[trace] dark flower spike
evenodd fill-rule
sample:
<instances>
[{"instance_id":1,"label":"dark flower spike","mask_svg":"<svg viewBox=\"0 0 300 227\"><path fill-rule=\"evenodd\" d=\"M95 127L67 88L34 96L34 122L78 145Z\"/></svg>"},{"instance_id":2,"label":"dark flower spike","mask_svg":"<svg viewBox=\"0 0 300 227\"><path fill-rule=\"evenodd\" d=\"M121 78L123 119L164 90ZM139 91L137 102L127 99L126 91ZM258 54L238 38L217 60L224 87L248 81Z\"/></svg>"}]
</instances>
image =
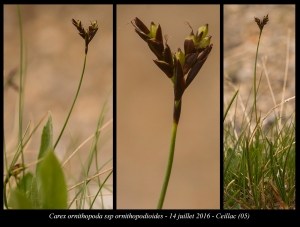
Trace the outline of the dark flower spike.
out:
<instances>
[{"instance_id":1,"label":"dark flower spike","mask_svg":"<svg viewBox=\"0 0 300 227\"><path fill-rule=\"evenodd\" d=\"M163 54L164 48L163 43L158 41L154 39L148 39L147 41L148 45L151 50L156 56L159 60L163 60Z\"/></svg>"},{"instance_id":2,"label":"dark flower spike","mask_svg":"<svg viewBox=\"0 0 300 227\"><path fill-rule=\"evenodd\" d=\"M165 37L166 41L166 47L164 48L163 55L163 60L153 60L156 65L171 79L173 76L173 70L174 68L173 59L172 55L171 50L167 43L167 36Z\"/></svg>"},{"instance_id":3,"label":"dark flower spike","mask_svg":"<svg viewBox=\"0 0 300 227\"><path fill-rule=\"evenodd\" d=\"M195 36L192 28L188 22L187 23L192 30L192 31L189 36L187 36L184 43L185 53L187 55L193 52L196 52L192 49L195 48L199 53L202 52L210 43L211 36L207 36L209 28L208 29L208 24L205 25L200 27L197 32Z\"/></svg>"},{"instance_id":4,"label":"dark flower spike","mask_svg":"<svg viewBox=\"0 0 300 227\"><path fill-rule=\"evenodd\" d=\"M74 26L78 29L80 37L81 36L84 40L85 38L85 32L82 26L81 21L77 20L76 22L73 18L72 21L72 22Z\"/></svg>"},{"instance_id":5,"label":"dark flower spike","mask_svg":"<svg viewBox=\"0 0 300 227\"><path fill-rule=\"evenodd\" d=\"M96 20L95 22L91 23L91 25L89 27L89 33L88 31L89 37L89 42L92 40L98 29L98 25Z\"/></svg>"},{"instance_id":6,"label":"dark flower spike","mask_svg":"<svg viewBox=\"0 0 300 227\"><path fill-rule=\"evenodd\" d=\"M98 26L97 21L96 21L92 23L91 24L88 29L85 30L82 26L82 25L81 21L77 20L76 22L73 18L72 21L72 22L75 27L76 27L79 32L79 34L85 41L85 53L87 54L88 49L88 45L95 35L98 30Z\"/></svg>"},{"instance_id":7,"label":"dark flower spike","mask_svg":"<svg viewBox=\"0 0 300 227\"><path fill-rule=\"evenodd\" d=\"M182 95L185 89L185 82L184 75L182 70L182 66L180 62L180 60L175 54L174 57L174 67L175 65L174 71L175 69L174 76L174 97L175 101L180 101L182 97Z\"/></svg>"},{"instance_id":8,"label":"dark flower spike","mask_svg":"<svg viewBox=\"0 0 300 227\"><path fill-rule=\"evenodd\" d=\"M173 66L172 66L164 61L157 60L153 60L156 65L170 78L174 77L173 76Z\"/></svg>"},{"instance_id":9,"label":"dark flower spike","mask_svg":"<svg viewBox=\"0 0 300 227\"><path fill-rule=\"evenodd\" d=\"M157 25L151 21L150 28L149 30L142 21L136 17L136 18L131 21L132 25L135 27L135 31L143 40L147 42L149 47L159 60L163 60L163 55L164 47L163 43L162 30L160 24Z\"/></svg>"},{"instance_id":10,"label":"dark flower spike","mask_svg":"<svg viewBox=\"0 0 300 227\"><path fill-rule=\"evenodd\" d=\"M213 44L211 44L201 53L200 53L196 61L196 63L191 69L188 74L186 81L186 88L188 87L190 83L191 83L198 73L199 71L202 67L204 63L208 57L211 50L213 46Z\"/></svg>"},{"instance_id":11,"label":"dark flower spike","mask_svg":"<svg viewBox=\"0 0 300 227\"><path fill-rule=\"evenodd\" d=\"M185 88L185 82L184 75L182 70L182 66L180 62L180 60L176 55L172 56L174 57L174 101L173 118L173 122L177 124L179 123L180 116L181 110L182 100L182 96L184 92Z\"/></svg>"},{"instance_id":12,"label":"dark flower spike","mask_svg":"<svg viewBox=\"0 0 300 227\"><path fill-rule=\"evenodd\" d=\"M170 47L168 46L167 41L168 36L165 36L166 41L165 46L163 53L163 58L165 62L169 64L173 67L173 58Z\"/></svg>"},{"instance_id":13,"label":"dark flower spike","mask_svg":"<svg viewBox=\"0 0 300 227\"><path fill-rule=\"evenodd\" d=\"M185 39L184 44L184 48L185 54L186 56L192 53L195 53L196 51L194 41L191 39Z\"/></svg>"},{"instance_id":14,"label":"dark flower spike","mask_svg":"<svg viewBox=\"0 0 300 227\"><path fill-rule=\"evenodd\" d=\"M185 61L185 63L183 67L183 71L184 75L189 71L191 67L193 67L196 62L197 58L199 54L197 51L196 53L192 53L186 56Z\"/></svg>"},{"instance_id":15,"label":"dark flower spike","mask_svg":"<svg viewBox=\"0 0 300 227\"><path fill-rule=\"evenodd\" d=\"M149 30L140 19L136 17L134 20L133 18L134 24L131 20L132 25L135 27L135 31L143 40L147 42L147 38L148 40L149 38L150 31Z\"/></svg>"},{"instance_id":16,"label":"dark flower spike","mask_svg":"<svg viewBox=\"0 0 300 227\"><path fill-rule=\"evenodd\" d=\"M147 28L143 22L136 17L131 22L135 29L135 31L148 45L152 52L156 55L157 59L152 61L170 78L173 83L174 89L175 108L180 105L181 107L181 99L185 90L196 76L208 57L213 45L210 44L211 36L208 36L208 23L198 29L195 35L191 26L187 23L192 30L189 36L187 36L184 42L184 51L183 53L179 47L176 53L172 54L171 50L167 43L168 36L165 36L165 48L163 43L161 26L151 22L150 29ZM187 75L185 80L186 73Z\"/></svg>"},{"instance_id":17,"label":"dark flower spike","mask_svg":"<svg viewBox=\"0 0 300 227\"><path fill-rule=\"evenodd\" d=\"M254 18L254 19L261 31L263 30L264 26L265 25L266 25L269 20L268 15L267 13L267 16L264 16L262 21L259 19L255 17Z\"/></svg>"},{"instance_id":18,"label":"dark flower spike","mask_svg":"<svg viewBox=\"0 0 300 227\"><path fill-rule=\"evenodd\" d=\"M146 41L149 39L155 39L159 42L163 42L162 33L162 32L161 28L159 24L157 25L153 22L151 22L150 27L150 31L141 20L136 17L136 18L131 21L132 24L135 28L135 30L145 42Z\"/></svg>"}]
</instances>

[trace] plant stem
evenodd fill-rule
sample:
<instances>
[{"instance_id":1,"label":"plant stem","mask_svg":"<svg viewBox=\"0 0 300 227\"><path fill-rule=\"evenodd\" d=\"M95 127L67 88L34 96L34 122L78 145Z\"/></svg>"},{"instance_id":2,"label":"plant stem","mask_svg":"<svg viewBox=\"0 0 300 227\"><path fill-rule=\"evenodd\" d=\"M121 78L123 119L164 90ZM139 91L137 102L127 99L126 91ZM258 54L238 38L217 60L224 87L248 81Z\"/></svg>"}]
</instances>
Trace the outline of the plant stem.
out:
<instances>
[{"instance_id":1,"label":"plant stem","mask_svg":"<svg viewBox=\"0 0 300 227\"><path fill-rule=\"evenodd\" d=\"M22 130L23 120L23 107L24 93L24 89L23 70L23 39L22 24L21 11L19 5L17 5L18 13L19 24L20 36L20 71L19 98L19 139L21 151L22 165L25 165L24 159L23 148ZM22 170L23 178L25 175L25 169ZM24 192L25 190L25 183L23 186Z\"/></svg>"},{"instance_id":2,"label":"plant stem","mask_svg":"<svg viewBox=\"0 0 300 227\"><path fill-rule=\"evenodd\" d=\"M19 142L21 142L22 138L22 103L23 85L23 64L23 47L22 30L22 23L20 10L19 6L17 6L18 12L19 23L20 37L20 71L19 94ZM22 149L22 143L21 145L21 151Z\"/></svg>"},{"instance_id":3,"label":"plant stem","mask_svg":"<svg viewBox=\"0 0 300 227\"><path fill-rule=\"evenodd\" d=\"M254 71L254 105L255 119L257 125L259 121L260 120L258 120L256 102L257 96L256 79L256 68L257 64L258 52L260 41L261 36L262 32L262 29L260 29L259 37L257 47L255 60ZM250 164L250 152L249 145L248 143L247 150L247 161L249 178L251 190L252 190L255 202L256 209L258 207L256 193L255 188L252 181L252 172ZM258 138L259 136L260 135L256 134L256 141L258 144Z\"/></svg>"},{"instance_id":4,"label":"plant stem","mask_svg":"<svg viewBox=\"0 0 300 227\"><path fill-rule=\"evenodd\" d=\"M77 99L82 82L85 69L86 63L87 53L85 53L84 62L82 73L78 87L75 97L70 110L66 120L63 127L57 140L53 148L54 149L55 149L63 133L68 121L74 106Z\"/></svg>"},{"instance_id":5,"label":"plant stem","mask_svg":"<svg viewBox=\"0 0 300 227\"><path fill-rule=\"evenodd\" d=\"M169 155L168 164L165 176L164 182L162 188L161 193L158 204L157 209L162 209L163 204L164 202L165 196L167 189L169 180L171 173L173 161L175 146L176 136L178 124L179 123L173 122L172 131L171 141Z\"/></svg>"},{"instance_id":6,"label":"plant stem","mask_svg":"<svg viewBox=\"0 0 300 227\"><path fill-rule=\"evenodd\" d=\"M262 30L260 30L260 32L258 42L256 53L255 61L254 70L254 111L256 115L256 123L257 121L257 117L256 102L257 93L256 86L256 68L258 55L258 51L260 42L260 38L262 33Z\"/></svg>"}]
</instances>

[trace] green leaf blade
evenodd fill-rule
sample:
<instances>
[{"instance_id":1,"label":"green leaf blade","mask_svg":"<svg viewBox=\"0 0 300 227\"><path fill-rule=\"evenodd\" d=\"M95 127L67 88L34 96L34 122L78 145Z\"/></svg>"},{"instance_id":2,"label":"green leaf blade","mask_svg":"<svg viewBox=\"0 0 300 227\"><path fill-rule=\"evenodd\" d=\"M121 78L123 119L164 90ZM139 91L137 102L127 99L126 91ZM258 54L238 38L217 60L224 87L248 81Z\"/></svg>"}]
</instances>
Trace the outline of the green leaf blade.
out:
<instances>
[{"instance_id":1,"label":"green leaf blade","mask_svg":"<svg viewBox=\"0 0 300 227\"><path fill-rule=\"evenodd\" d=\"M52 117L51 113L49 110L48 119L48 120L45 126L44 127L43 132L41 138L41 143L38 159L40 159L46 156L47 153L53 149L53 132ZM39 161L36 168L38 173L38 168L40 168L40 164L41 164Z\"/></svg>"},{"instance_id":2,"label":"green leaf blade","mask_svg":"<svg viewBox=\"0 0 300 227\"><path fill-rule=\"evenodd\" d=\"M41 200L41 205L42 209L67 209L67 188L64 175L60 164L52 150L47 154L45 158L41 163L41 165L37 173L37 180L39 187L39 193Z\"/></svg>"},{"instance_id":3,"label":"green leaf blade","mask_svg":"<svg viewBox=\"0 0 300 227\"><path fill-rule=\"evenodd\" d=\"M29 196L31 187L32 177L33 179L33 174L31 172L27 172L23 178L21 178L19 185L18 183L18 188L22 190L27 196L28 198Z\"/></svg>"},{"instance_id":4,"label":"green leaf blade","mask_svg":"<svg viewBox=\"0 0 300 227\"><path fill-rule=\"evenodd\" d=\"M36 177L35 175L32 180L31 189L31 194L30 198L34 208L36 209L40 209L40 200L38 187Z\"/></svg>"},{"instance_id":5,"label":"green leaf blade","mask_svg":"<svg viewBox=\"0 0 300 227\"><path fill-rule=\"evenodd\" d=\"M33 209L33 206L29 199L27 197L20 189L16 188L11 191L9 200L8 205L10 209Z\"/></svg>"}]
</instances>

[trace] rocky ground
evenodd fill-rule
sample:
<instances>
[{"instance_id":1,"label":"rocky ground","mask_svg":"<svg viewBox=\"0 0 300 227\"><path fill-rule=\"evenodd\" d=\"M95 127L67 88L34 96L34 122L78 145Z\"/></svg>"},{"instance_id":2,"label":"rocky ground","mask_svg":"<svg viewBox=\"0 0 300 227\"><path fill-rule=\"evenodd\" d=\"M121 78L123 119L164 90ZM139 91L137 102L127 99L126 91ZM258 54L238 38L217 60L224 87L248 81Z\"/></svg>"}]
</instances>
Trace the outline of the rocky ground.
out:
<instances>
[{"instance_id":1,"label":"rocky ground","mask_svg":"<svg viewBox=\"0 0 300 227\"><path fill-rule=\"evenodd\" d=\"M227 120L230 121L235 114L235 120L236 129L239 129L242 118L245 117L242 105L246 106L246 112L249 113L249 107L252 107L253 99L253 92L249 93L253 88L253 82L254 64L255 56L259 34L259 29L253 17L261 19L268 14L269 21L263 29L259 49L257 69L257 84L261 76L260 87L258 93L257 109L263 118L275 105L280 103L284 100L291 98L295 96L295 79L296 75L295 68L295 5L224 5L224 109L227 108L229 102L237 89L239 89L239 101L237 107L237 112L234 112L236 106L233 105L232 110L228 115ZM275 112L269 115L264 122L264 126L271 125L278 116L282 117L282 122L295 113L295 99L292 99L284 104L281 113L281 107L277 108ZM283 209L278 203L274 209ZM256 125L252 124L252 129ZM269 81L266 79L268 74ZM272 92L270 90L271 86Z\"/></svg>"},{"instance_id":2,"label":"rocky ground","mask_svg":"<svg viewBox=\"0 0 300 227\"><path fill-rule=\"evenodd\" d=\"M261 82L258 94L259 99L257 103L258 111L261 111L262 117L277 104L282 102L282 96L284 100L295 96L295 5L224 5L224 78L224 108L226 108L229 101L238 88L244 106L253 86L253 78L255 54L259 35L259 29L253 17L256 17L261 19L268 14L269 21L265 26L262 33L259 49L257 72L257 84L261 76ZM295 111L295 98L284 105L282 115L284 120ZM268 75L275 101L272 97L266 75ZM266 121L272 122L275 118L275 114L271 114ZM253 102L253 93L251 93L248 105L249 107ZM286 79L285 89L284 91L285 75ZM276 111L280 111L279 107Z\"/></svg>"}]
</instances>

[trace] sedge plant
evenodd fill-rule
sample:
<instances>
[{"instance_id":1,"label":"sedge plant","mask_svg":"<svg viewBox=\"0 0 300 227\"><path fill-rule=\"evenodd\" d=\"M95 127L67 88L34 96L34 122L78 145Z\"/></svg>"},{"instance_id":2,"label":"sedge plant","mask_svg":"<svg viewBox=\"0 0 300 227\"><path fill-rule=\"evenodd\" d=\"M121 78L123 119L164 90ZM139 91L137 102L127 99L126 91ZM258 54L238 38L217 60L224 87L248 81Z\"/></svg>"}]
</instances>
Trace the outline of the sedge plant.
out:
<instances>
[{"instance_id":1,"label":"sedge plant","mask_svg":"<svg viewBox=\"0 0 300 227\"><path fill-rule=\"evenodd\" d=\"M83 79L86 63L87 56L88 50L88 46L90 42L93 38L97 32L98 28L98 26L97 21L96 21L92 23L91 24L88 29L85 30L82 26L81 21L72 19L72 22L79 32L79 34L85 41L85 49L84 62L81 76L76 94L70 110L63 127L56 142L55 143L53 148L55 149L63 133L69 119L74 106L78 96Z\"/></svg>"},{"instance_id":2,"label":"sedge plant","mask_svg":"<svg viewBox=\"0 0 300 227\"><path fill-rule=\"evenodd\" d=\"M262 116L256 106L259 101L258 93L261 82L261 76L257 82L256 74L259 45L263 29L269 20L268 14L261 20L255 17L254 19L258 26L259 30L259 35L254 63L253 90L253 102L248 113L247 106L243 105L237 88L234 95L231 99L224 113L224 167L223 171L224 187L224 209L295 209L295 117L293 112L288 118L287 116L281 128L282 115L276 118L276 113L274 122L268 127L263 123L270 114L272 114L277 108L296 97L291 97L280 103L275 105L266 115ZM234 102L243 106L243 113L241 124L237 125L237 118L242 118L238 115L237 106L233 106ZM228 117L228 111L233 108L234 115L231 120L225 121Z\"/></svg>"},{"instance_id":3,"label":"sedge plant","mask_svg":"<svg viewBox=\"0 0 300 227\"><path fill-rule=\"evenodd\" d=\"M4 209L69 209L75 201L79 200L81 202L77 206L78 209L84 209L86 204L85 199L87 198L90 209L94 207L96 198L101 197L103 203L103 198L102 189L105 188L109 190L106 183L112 173L112 168L103 171L104 166L111 161L111 159L103 164L98 163L97 153L98 149L98 143L101 131L113 121L104 124L104 120L107 110L107 103L109 94L104 104L100 114L96 129L94 134L83 143L85 143L93 138L92 144L90 149L89 156L83 171L85 176L84 181L79 183L75 182L73 187L67 188L67 185L63 169L65 164L70 160L73 155L83 144L78 147L72 155L65 161L63 165L59 162L54 152L56 147L59 142L68 122L79 93L84 74L89 44L97 32L98 28L97 21L92 23L86 30L82 26L81 21L72 19L72 23L77 29L80 35L84 40L85 51L83 68L76 94L64 124L56 141L53 146L53 128L52 115L50 111L42 117L33 130L29 130L31 122L29 122L24 132L21 127L22 123L24 92L23 93L25 81L23 74L26 69L26 64L23 59L23 44L21 16L19 5L18 10L20 30L20 38L21 42L20 49L20 83L18 88L11 79L16 73L12 71L4 88L12 87L19 92L19 123L18 144L12 159L9 165L6 148L5 139L3 136L4 145L3 149L6 173L4 177L3 187ZM42 131L40 148L37 160L33 163L29 164L25 164L24 157L24 149L41 123L48 115L48 120ZM87 186L90 182L96 180L99 187L96 196L91 196L87 195L88 190ZM95 158L96 171L92 176L88 176L92 162ZM68 192L74 189L78 190L73 200L68 201ZM35 173L25 172L31 165L36 165L36 169ZM103 174L107 174L106 178L100 181L99 177ZM12 185L14 177L16 186ZM79 199L77 197L81 195Z\"/></svg>"},{"instance_id":4,"label":"sedge plant","mask_svg":"<svg viewBox=\"0 0 300 227\"><path fill-rule=\"evenodd\" d=\"M172 82L174 91L174 97L173 120L170 145L168 162L160 196L158 202L157 209L162 209L164 202L172 169L176 140L176 135L180 117L182 102L182 96L184 92L194 79L207 59L212 49L213 44L210 44L211 38L208 34L208 24L200 27L197 31L195 36L192 28L191 34L184 39L184 52L179 48L174 54L167 43L167 36L165 36L166 41L164 45L162 30L161 26L152 22L149 29L145 26L145 24L137 17L131 22L135 29L135 31L148 45L150 49L155 55L158 58L152 61L161 69Z\"/></svg>"}]
</instances>

